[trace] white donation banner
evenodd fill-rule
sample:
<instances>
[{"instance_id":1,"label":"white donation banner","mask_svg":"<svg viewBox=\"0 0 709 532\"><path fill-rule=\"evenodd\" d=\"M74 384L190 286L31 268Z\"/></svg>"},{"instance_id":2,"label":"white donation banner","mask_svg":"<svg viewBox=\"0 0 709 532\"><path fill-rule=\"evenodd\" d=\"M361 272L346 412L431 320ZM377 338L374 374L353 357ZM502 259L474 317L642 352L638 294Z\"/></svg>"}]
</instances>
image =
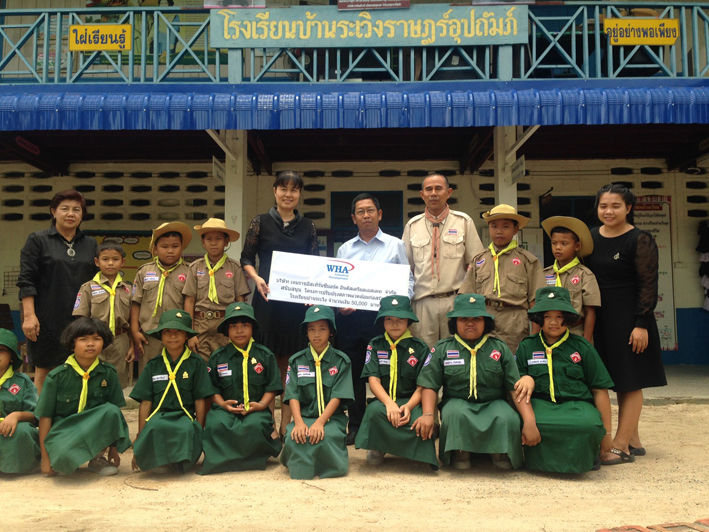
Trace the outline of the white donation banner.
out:
<instances>
[{"instance_id":1,"label":"white donation banner","mask_svg":"<svg viewBox=\"0 0 709 532\"><path fill-rule=\"evenodd\" d=\"M380 299L389 295L399 294L408 296L409 266L405 265L365 261L340 259L280 252L273 252L269 283L270 290L269 299L306 304L321 304L333 307L369 310L378 310Z\"/></svg>"}]
</instances>

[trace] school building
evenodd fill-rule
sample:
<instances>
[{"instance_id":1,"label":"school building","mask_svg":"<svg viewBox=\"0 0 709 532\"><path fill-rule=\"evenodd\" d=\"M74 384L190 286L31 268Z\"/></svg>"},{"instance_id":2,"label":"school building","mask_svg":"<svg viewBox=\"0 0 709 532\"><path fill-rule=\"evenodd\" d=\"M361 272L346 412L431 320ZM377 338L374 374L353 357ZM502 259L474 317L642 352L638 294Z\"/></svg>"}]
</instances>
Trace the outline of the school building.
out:
<instances>
[{"instance_id":1,"label":"school building","mask_svg":"<svg viewBox=\"0 0 709 532\"><path fill-rule=\"evenodd\" d=\"M318 226L322 254L331 254L356 232L348 210L354 194L373 191L383 204L383 231L400 236L406 221L424 209L419 194L422 177L434 171L445 173L455 189L450 207L470 213L485 244L489 239L480 215L500 201L514 205L532 220L522 233L523 244L548 264L552 261L539 220L552 215L572 215L599 226L592 206L597 189L612 181L625 182L641 198L636 215L637 226L652 232L660 248L660 300L656 311L667 364L709 364L709 319L700 275L699 224L709 218L709 10L700 2L560 2L551 3L477 2L468 5L411 1L409 8L376 9L401 2L352 1L348 11L327 0L268 0L265 8L205 10L202 0L175 0L172 7L156 0L0 0L0 269L4 279L0 307L8 309L20 334L16 281L20 250L29 234L50 224L49 203L54 193L72 187L86 194L90 214L81 227L99 238L120 238L129 254L126 276L148 258L149 230L166 221L180 220L192 225L217 216L244 236L251 218L273 206L272 183L277 171L295 168L306 179L299 210ZM194 257L204 254L196 238L185 253ZM228 254L239 259L241 241Z\"/></svg>"}]
</instances>

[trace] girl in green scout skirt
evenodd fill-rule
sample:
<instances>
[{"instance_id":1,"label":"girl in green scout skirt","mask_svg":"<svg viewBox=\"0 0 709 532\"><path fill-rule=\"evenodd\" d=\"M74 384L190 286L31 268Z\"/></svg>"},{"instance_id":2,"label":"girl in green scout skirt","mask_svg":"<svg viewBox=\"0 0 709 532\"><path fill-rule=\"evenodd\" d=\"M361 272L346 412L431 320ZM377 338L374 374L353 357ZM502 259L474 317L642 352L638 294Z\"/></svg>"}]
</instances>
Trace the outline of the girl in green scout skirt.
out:
<instances>
[{"instance_id":1,"label":"girl in green scout skirt","mask_svg":"<svg viewBox=\"0 0 709 532\"><path fill-rule=\"evenodd\" d=\"M16 373L23 363L18 353L18 342L14 333L6 329L0 329L0 473L19 474L30 473L40 464L39 436L36 426L36 420L33 412L37 401L37 391L30 378L21 373Z\"/></svg>"},{"instance_id":2,"label":"girl in green scout skirt","mask_svg":"<svg viewBox=\"0 0 709 532\"><path fill-rule=\"evenodd\" d=\"M280 459L281 463L289 469L291 478L296 479L328 478L346 475L348 468L348 452L345 444L347 421L344 408L354 397L351 374L351 362L347 356L330 345L330 337L336 333L335 317L331 308L321 305L309 307L301 326L302 333L308 335L309 347L291 356L287 372L284 401L289 403L294 421L287 425L284 446Z\"/></svg>"},{"instance_id":3,"label":"girl in green scout skirt","mask_svg":"<svg viewBox=\"0 0 709 532\"><path fill-rule=\"evenodd\" d=\"M103 347L111 344L113 337L107 325L95 318L80 317L70 324L63 332L61 341L72 354L64 364L51 371L47 376L34 414L39 420L39 437L41 452L41 469L45 475L52 476L56 473L70 474L87 462L90 470L104 476L115 475L120 462L120 454L130 447L128 428L120 408L126 405L117 373L113 366L98 359ZM107 459L103 454L108 447Z\"/></svg>"},{"instance_id":4,"label":"girl in green scout skirt","mask_svg":"<svg viewBox=\"0 0 709 532\"><path fill-rule=\"evenodd\" d=\"M541 435L541 443L525 449L526 466L536 470L569 473L583 473L592 469L600 451L606 464L616 458L611 435L611 413L608 389L613 386L613 382L594 347L584 338L569 332L568 325L578 321L578 314L572 307L568 290L561 287L547 287L536 291L536 304L529 312L530 319L542 326L541 333L525 338L520 344L516 354L518 369L523 376L517 387L519 394L518 401L528 402L530 395L537 426Z\"/></svg>"},{"instance_id":5,"label":"girl in green scout skirt","mask_svg":"<svg viewBox=\"0 0 709 532\"><path fill-rule=\"evenodd\" d=\"M386 453L430 464L434 471L438 469L434 440L422 440L412 429L415 422L422 415L421 400L422 387L417 387L416 381L429 351L428 346L421 340L412 336L409 327L418 320L411 306L409 297L394 295L381 299L379 312L374 323L383 322L385 334L373 338L368 346L362 377L368 379L370 388L376 399L366 408L363 420L355 440L356 448L368 449L366 460L373 465L381 464Z\"/></svg>"},{"instance_id":6,"label":"girl in green scout skirt","mask_svg":"<svg viewBox=\"0 0 709 532\"><path fill-rule=\"evenodd\" d=\"M189 470L198 460L202 452L202 440L206 411L205 398L212 396L215 392L210 380L206 364L200 356L191 352L186 346L187 339L197 334L191 327L191 317L185 310L173 309L164 312L160 317L158 327L147 334L162 341L164 346L161 356L150 359L129 396L140 403L139 414L139 430L134 443L133 469L149 470L164 466L183 473Z\"/></svg>"},{"instance_id":7,"label":"girl in green scout skirt","mask_svg":"<svg viewBox=\"0 0 709 532\"><path fill-rule=\"evenodd\" d=\"M422 398L424 412L415 425L415 431L425 439L430 438L433 430L433 412L439 388L444 386L441 404L441 424L439 456L444 465L452 464L456 469L470 469L470 452L491 454L494 465L506 469L522 467L523 461L522 444L534 445L540 440L531 406L524 402L514 402L524 422L521 434L519 417L505 399L508 393L516 398L515 385L519 378L519 373L512 354L506 344L500 340L489 336L494 327L493 317L486 312L484 296L477 294L463 294L456 297L453 311L448 313L450 331L454 336L438 342L427 357L417 383L424 388Z\"/></svg>"},{"instance_id":8,"label":"girl in green scout skirt","mask_svg":"<svg viewBox=\"0 0 709 532\"><path fill-rule=\"evenodd\" d=\"M218 391L214 396L212 408L207 414L203 444L204 456L202 474L230 471L265 470L268 457L277 457L283 445L278 437L274 437L274 421L270 407L276 396L283 391L277 362L273 353L253 340L253 335L259 327L250 304L240 302L227 305L225 317L216 331L229 338L230 343L213 352L208 363L211 382Z\"/></svg>"}]
</instances>

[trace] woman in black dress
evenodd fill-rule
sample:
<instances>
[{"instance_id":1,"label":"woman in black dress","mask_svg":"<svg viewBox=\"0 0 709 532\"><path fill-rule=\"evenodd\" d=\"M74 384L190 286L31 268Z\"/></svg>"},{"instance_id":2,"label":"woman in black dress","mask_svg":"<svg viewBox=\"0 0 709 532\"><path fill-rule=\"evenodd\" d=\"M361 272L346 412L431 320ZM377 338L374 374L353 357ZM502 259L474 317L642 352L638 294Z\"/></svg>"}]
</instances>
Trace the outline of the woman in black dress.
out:
<instances>
[{"instance_id":1,"label":"woman in black dress","mask_svg":"<svg viewBox=\"0 0 709 532\"><path fill-rule=\"evenodd\" d=\"M598 281L601 292L601 306L598 310L594 338L594 343L615 384L619 408L618 424L611 456L604 457L603 464L608 465L631 462L638 456L646 454L637 431L643 403L643 388L667 385L662 363L660 341L654 311L658 298L658 249L652 235L633 226L633 213L635 206L635 195L622 185L607 185L600 189L596 198L597 214L603 225L591 231L594 244L594 251L588 262Z\"/></svg>"},{"instance_id":2,"label":"woman in black dress","mask_svg":"<svg viewBox=\"0 0 709 532\"><path fill-rule=\"evenodd\" d=\"M35 366L35 385L40 393L45 378L49 371L62 363L71 355L59 341L64 328L72 321L72 311L81 285L92 278L96 272L94 260L97 247L96 239L83 234L79 228L82 220L87 215L86 202L82 194L73 190L66 190L55 195L50 204L52 224L48 229L30 234L21 252L20 271L17 284L23 311L22 329L26 337L30 362Z\"/></svg>"},{"instance_id":3,"label":"woman in black dress","mask_svg":"<svg viewBox=\"0 0 709 532\"><path fill-rule=\"evenodd\" d=\"M298 173L291 171L283 171L278 174L273 185L276 206L271 208L268 213L256 216L249 225L241 257L242 268L254 281L257 289L253 299L253 306L259 325L259 330L256 335L256 341L268 347L276 356L284 385L288 359L293 354L307 346L307 341L300 333L300 325L304 318L306 307L302 304L268 300L268 294L270 290L268 285L273 251L318 255L318 245L316 228L312 221L302 217L296 209L304 183ZM285 429L290 420L290 408L282 403L281 410L282 416L280 434L285 434ZM255 268L257 255L259 263L259 272Z\"/></svg>"}]
</instances>

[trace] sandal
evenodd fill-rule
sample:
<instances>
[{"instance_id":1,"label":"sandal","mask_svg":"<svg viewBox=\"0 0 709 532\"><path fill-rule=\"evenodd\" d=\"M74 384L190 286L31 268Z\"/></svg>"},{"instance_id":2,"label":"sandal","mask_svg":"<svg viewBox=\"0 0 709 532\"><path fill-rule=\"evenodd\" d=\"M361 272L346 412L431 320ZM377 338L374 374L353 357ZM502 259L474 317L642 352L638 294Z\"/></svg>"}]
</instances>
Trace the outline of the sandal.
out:
<instances>
[{"instance_id":1,"label":"sandal","mask_svg":"<svg viewBox=\"0 0 709 532\"><path fill-rule=\"evenodd\" d=\"M610 452L618 456L618 458L611 460L601 462L603 466L617 465L625 463L631 463L635 461L635 457L633 455L616 448L611 448Z\"/></svg>"},{"instance_id":2,"label":"sandal","mask_svg":"<svg viewBox=\"0 0 709 532\"><path fill-rule=\"evenodd\" d=\"M636 456L645 456L646 454L646 449L643 447L634 447L629 445L629 450L631 455Z\"/></svg>"}]
</instances>

